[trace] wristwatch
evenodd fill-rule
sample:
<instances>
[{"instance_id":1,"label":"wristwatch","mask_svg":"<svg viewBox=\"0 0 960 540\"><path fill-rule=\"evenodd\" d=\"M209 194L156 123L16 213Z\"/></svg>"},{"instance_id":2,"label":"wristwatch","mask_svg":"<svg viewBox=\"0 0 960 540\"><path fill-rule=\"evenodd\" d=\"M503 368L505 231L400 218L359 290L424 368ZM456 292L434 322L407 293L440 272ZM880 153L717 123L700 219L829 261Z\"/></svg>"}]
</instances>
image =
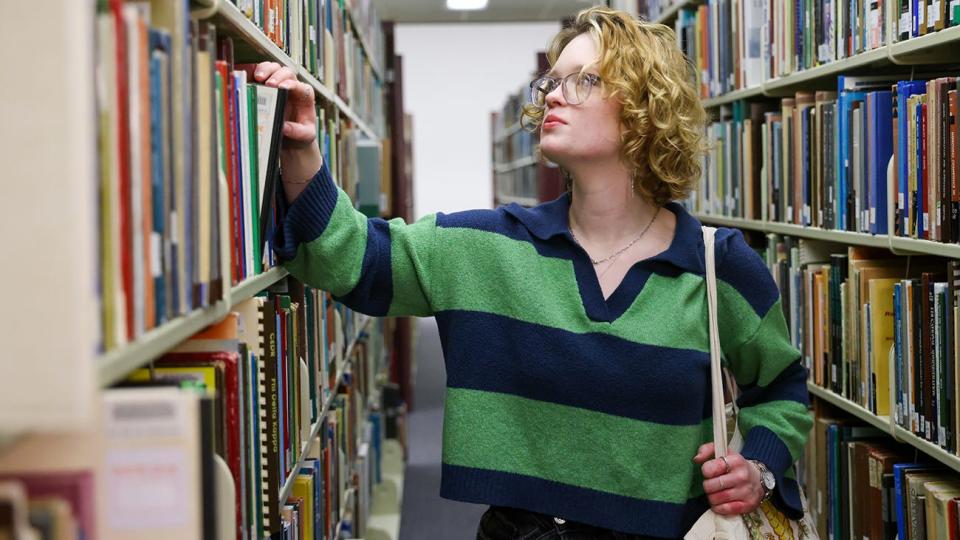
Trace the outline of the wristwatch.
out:
<instances>
[{"instance_id":1,"label":"wristwatch","mask_svg":"<svg viewBox=\"0 0 960 540\"><path fill-rule=\"evenodd\" d=\"M773 474L762 462L755 460L750 460L758 470L761 476L761 485L764 490L764 495L762 500L768 499L776 486L776 480Z\"/></svg>"}]
</instances>

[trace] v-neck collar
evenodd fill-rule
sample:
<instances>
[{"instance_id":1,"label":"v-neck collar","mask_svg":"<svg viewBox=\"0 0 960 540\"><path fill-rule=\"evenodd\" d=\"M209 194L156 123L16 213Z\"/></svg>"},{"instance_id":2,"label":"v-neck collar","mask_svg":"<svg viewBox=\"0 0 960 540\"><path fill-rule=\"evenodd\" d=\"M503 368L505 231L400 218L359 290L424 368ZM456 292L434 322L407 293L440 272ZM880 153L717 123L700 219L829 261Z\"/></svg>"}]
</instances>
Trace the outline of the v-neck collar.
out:
<instances>
[{"instance_id":1,"label":"v-neck collar","mask_svg":"<svg viewBox=\"0 0 960 540\"><path fill-rule=\"evenodd\" d=\"M559 236L565 239L573 266L581 298L588 318L597 321L612 322L625 313L633 303L652 273L675 275L688 271L702 276L705 272L701 223L678 202L669 202L665 207L676 215L676 228L670 246L663 252L638 262L632 266L609 298L605 299L593 266L586 253L572 238L569 227L569 210L572 194L568 191L555 200L530 208L525 208L515 203L505 206L504 210L516 218L537 239L547 242Z\"/></svg>"}]
</instances>

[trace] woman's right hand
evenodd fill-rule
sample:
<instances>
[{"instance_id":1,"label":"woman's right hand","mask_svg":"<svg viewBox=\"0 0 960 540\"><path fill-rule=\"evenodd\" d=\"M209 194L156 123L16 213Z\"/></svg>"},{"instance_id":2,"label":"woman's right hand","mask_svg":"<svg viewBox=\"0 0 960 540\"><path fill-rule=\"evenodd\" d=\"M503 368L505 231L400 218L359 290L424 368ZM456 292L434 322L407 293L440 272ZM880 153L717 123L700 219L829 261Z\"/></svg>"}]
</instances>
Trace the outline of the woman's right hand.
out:
<instances>
[{"instance_id":1,"label":"woman's right hand","mask_svg":"<svg viewBox=\"0 0 960 540\"><path fill-rule=\"evenodd\" d=\"M280 163L284 185L288 201L292 202L303 188L316 174L322 165L322 157L317 140L317 118L314 89L306 83L298 81L294 71L275 62L262 62L255 68L254 77L257 82L267 86L286 89L288 94L282 131L284 138L281 145Z\"/></svg>"}]
</instances>

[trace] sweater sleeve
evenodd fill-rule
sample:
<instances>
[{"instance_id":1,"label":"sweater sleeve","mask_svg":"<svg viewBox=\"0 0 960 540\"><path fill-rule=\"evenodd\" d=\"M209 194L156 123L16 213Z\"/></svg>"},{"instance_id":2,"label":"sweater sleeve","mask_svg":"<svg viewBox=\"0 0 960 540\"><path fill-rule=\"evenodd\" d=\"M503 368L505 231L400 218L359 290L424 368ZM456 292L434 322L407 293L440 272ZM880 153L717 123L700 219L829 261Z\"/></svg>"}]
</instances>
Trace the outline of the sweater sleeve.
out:
<instances>
[{"instance_id":1,"label":"sweater sleeve","mask_svg":"<svg viewBox=\"0 0 960 540\"><path fill-rule=\"evenodd\" d=\"M801 352L791 343L778 289L769 271L758 254L746 244L740 231L723 229L718 231L717 252L718 302L722 315L719 319L722 352L727 366L735 377L740 391L738 424L745 441L741 453L745 458L760 461L776 476L777 485L772 501L789 517L797 519L803 516L800 493L793 466L802 454L813 420L808 410L809 396L806 386L807 371L801 362Z\"/></svg>"},{"instance_id":2,"label":"sweater sleeve","mask_svg":"<svg viewBox=\"0 0 960 540\"><path fill-rule=\"evenodd\" d=\"M435 247L436 225L435 215L429 215L409 225L399 218L388 221L380 218L369 218L355 209L348 195L337 187L324 163L320 170L294 202L288 206L282 193L278 193L277 224L273 237L274 250L286 270L306 284L331 292L335 298L356 311L373 316L427 316L432 315L429 270Z\"/></svg>"}]
</instances>

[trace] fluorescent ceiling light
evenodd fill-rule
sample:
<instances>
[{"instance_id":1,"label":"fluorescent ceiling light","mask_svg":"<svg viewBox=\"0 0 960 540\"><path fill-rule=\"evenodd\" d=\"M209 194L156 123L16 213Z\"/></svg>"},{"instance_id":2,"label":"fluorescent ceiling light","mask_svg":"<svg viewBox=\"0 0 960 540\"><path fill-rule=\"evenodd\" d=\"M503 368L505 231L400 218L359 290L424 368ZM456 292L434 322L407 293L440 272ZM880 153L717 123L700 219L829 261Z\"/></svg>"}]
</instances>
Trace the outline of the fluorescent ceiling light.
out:
<instances>
[{"instance_id":1,"label":"fluorescent ceiling light","mask_svg":"<svg viewBox=\"0 0 960 540\"><path fill-rule=\"evenodd\" d=\"M447 9L454 10L480 10L486 8L489 0L446 0Z\"/></svg>"}]
</instances>

